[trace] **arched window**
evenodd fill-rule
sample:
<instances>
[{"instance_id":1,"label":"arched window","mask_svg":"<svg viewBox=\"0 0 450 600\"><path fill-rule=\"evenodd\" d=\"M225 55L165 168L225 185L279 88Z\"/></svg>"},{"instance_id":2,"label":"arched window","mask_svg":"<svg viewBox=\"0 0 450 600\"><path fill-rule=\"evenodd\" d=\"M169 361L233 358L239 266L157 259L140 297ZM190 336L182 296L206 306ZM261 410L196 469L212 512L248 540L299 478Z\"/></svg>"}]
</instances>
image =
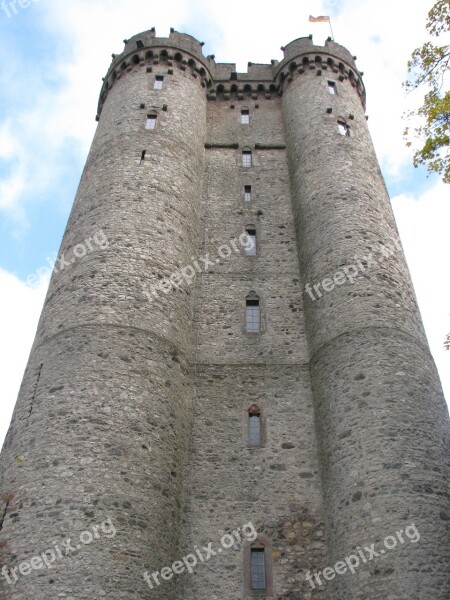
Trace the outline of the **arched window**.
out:
<instances>
[{"instance_id":1,"label":"arched window","mask_svg":"<svg viewBox=\"0 0 450 600\"><path fill-rule=\"evenodd\" d=\"M223 99L224 97L224 86L221 84L217 86L216 90L216 94L218 99Z\"/></svg>"},{"instance_id":2,"label":"arched window","mask_svg":"<svg viewBox=\"0 0 450 600\"><path fill-rule=\"evenodd\" d=\"M261 331L261 325L260 302L259 297L252 291L246 298L246 331L250 333L257 333Z\"/></svg>"},{"instance_id":3,"label":"arched window","mask_svg":"<svg viewBox=\"0 0 450 600\"><path fill-rule=\"evenodd\" d=\"M266 90L264 84L259 84L257 88L257 92L258 96L264 96L266 94Z\"/></svg>"},{"instance_id":4,"label":"arched window","mask_svg":"<svg viewBox=\"0 0 450 600\"><path fill-rule=\"evenodd\" d=\"M256 227L253 225L247 225L245 230L247 237L247 242L245 246L245 252L246 256L256 256L257 252L256 235Z\"/></svg>"},{"instance_id":5,"label":"arched window","mask_svg":"<svg viewBox=\"0 0 450 600\"><path fill-rule=\"evenodd\" d=\"M263 441L262 428L262 417L260 408L256 404L252 404L252 405L248 410L248 446L261 446Z\"/></svg>"},{"instance_id":6,"label":"arched window","mask_svg":"<svg viewBox=\"0 0 450 600\"><path fill-rule=\"evenodd\" d=\"M197 69L197 67L196 63L193 59L189 59L188 61L188 65L192 73L195 73Z\"/></svg>"}]
</instances>

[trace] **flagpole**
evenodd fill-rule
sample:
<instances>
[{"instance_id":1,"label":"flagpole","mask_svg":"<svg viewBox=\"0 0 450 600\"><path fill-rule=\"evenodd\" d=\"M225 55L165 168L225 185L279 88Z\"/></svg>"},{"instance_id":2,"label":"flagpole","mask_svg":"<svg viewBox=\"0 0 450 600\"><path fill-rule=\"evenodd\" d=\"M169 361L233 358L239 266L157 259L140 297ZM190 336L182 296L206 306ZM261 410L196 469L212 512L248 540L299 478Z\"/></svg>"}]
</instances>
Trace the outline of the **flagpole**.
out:
<instances>
[{"instance_id":1,"label":"flagpole","mask_svg":"<svg viewBox=\"0 0 450 600\"><path fill-rule=\"evenodd\" d=\"M334 41L334 35L331 23L331 16L326 15L326 16L320 15L322 16L314 17L311 14L309 17L309 22L317 23L318 22L328 22L330 27L331 35L332 40Z\"/></svg>"},{"instance_id":2,"label":"flagpole","mask_svg":"<svg viewBox=\"0 0 450 600\"><path fill-rule=\"evenodd\" d=\"M334 40L334 36L331 24L331 18L330 16L329 23L330 29L332 37L333 42Z\"/></svg>"}]
</instances>

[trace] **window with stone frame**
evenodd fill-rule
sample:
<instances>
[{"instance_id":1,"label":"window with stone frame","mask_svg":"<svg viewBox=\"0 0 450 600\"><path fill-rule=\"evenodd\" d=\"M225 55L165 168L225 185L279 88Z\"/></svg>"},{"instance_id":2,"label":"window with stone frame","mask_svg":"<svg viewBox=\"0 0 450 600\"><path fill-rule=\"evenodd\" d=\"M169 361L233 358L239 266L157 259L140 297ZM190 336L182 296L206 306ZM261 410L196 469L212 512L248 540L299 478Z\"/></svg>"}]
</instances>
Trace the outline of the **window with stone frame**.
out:
<instances>
[{"instance_id":1,"label":"window with stone frame","mask_svg":"<svg viewBox=\"0 0 450 600\"><path fill-rule=\"evenodd\" d=\"M157 119L157 115L155 114L148 114L147 117L145 128L149 130L152 130L156 128Z\"/></svg>"},{"instance_id":2,"label":"window with stone frame","mask_svg":"<svg viewBox=\"0 0 450 600\"><path fill-rule=\"evenodd\" d=\"M261 330L261 323L260 302L259 298L255 295L246 298L246 331L250 333L259 333Z\"/></svg>"},{"instance_id":3,"label":"window with stone frame","mask_svg":"<svg viewBox=\"0 0 450 600\"><path fill-rule=\"evenodd\" d=\"M257 404L252 404L248 410L248 436L247 441L249 447L259 447L263 445L263 425L261 409L259 408Z\"/></svg>"},{"instance_id":4,"label":"window with stone frame","mask_svg":"<svg viewBox=\"0 0 450 600\"><path fill-rule=\"evenodd\" d=\"M263 535L258 535L257 539L252 542L247 542L244 546L244 595L252 597L269 597L273 596L272 550L272 545L269 539Z\"/></svg>"},{"instance_id":5,"label":"window with stone frame","mask_svg":"<svg viewBox=\"0 0 450 600\"><path fill-rule=\"evenodd\" d=\"M246 233L248 243L245 248L245 256L257 256L257 247L256 230L255 226L251 225L246 227L245 233ZM250 246L250 240L253 243Z\"/></svg>"},{"instance_id":6,"label":"window with stone frame","mask_svg":"<svg viewBox=\"0 0 450 600\"><path fill-rule=\"evenodd\" d=\"M252 154L251 150L246 149L242 151L242 166L245 167L251 167L252 165Z\"/></svg>"}]
</instances>

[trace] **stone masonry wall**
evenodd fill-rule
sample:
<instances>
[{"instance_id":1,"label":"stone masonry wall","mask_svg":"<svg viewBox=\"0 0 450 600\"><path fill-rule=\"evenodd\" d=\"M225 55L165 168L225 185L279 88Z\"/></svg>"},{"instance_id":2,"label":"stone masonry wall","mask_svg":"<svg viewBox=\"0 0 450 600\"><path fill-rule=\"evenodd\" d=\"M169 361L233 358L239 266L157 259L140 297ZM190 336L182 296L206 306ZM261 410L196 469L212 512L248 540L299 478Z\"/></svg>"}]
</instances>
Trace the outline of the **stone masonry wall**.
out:
<instances>
[{"instance_id":1,"label":"stone masonry wall","mask_svg":"<svg viewBox=\"0 0 450 600\"><path fill-rule=\"evenodd\" d=\"M326 598L341 600L364 598L444 598L447 590L446 559L448 548L443 528L448 502L445 465L448 448L448 418L435 366L429 351L392 211L367 127L361 96L352 81L339 79L340 71L320 70L315 66L283 83L283 109L290 167L291 185L301 271L306 288L303 294L324 497L330 566L372 542L378 546L388 536L414 523L421 535L420 543L408 543L383 555L379 564L367 564L355 575L348 573L327 583ZM343 119L350 129L350 136L340 135L337 119ZM353 282L341 275L352 264ZM335 82L335 95L328 92L329 80Z\"/></svg>"},{"instance_id":2,"label":"stone masonry wall","mask_svg":"<svg viewBox=\"0 0 450 600\"><path fill-rule=\"evenodd\" d=\"M87 599L106 597L115 599L146 598L150 591L143 577L144 571L166 563L180 548L181 496L187 452L192 396L192 300L190 287L153 302L143 293L184 263L195 252L206 136L205 94L198 80L180 69L169 75L167 65L154 65L152 72L136 64L122 76L108 93L59 254L71 263L52 278L28 367L2 457L1 514L5 509L3 499L8 499L0 535L1 566L11 569L69 538L76 540L81 533L110 518L117 532L115 537L102 537L55 561L52 569L37 569L8 586L2 577L1 600L46 600L57 597ZM104 243L75 261L74 249L101 230ZM167 584L158 595L162 599L174 598L176 584ZM155 130L145 130L147 113L155 111L158 117ZM165 75L163 90L153 90L156 74ZM142 166L139 160L144 149L148 151Z\"/></svg>"},{"instance_id":3,"label":"stone masonry wall","mask_svg":"<svg viewBox=\"0 0 450 600\"><path fill-rule=\"evenodd\" d=\"M298 38L285 47L283 61L249 65L247 73L237 73L234 63L216 64L196 38L171 30L169 38L158 38L153 28L127 39L122 54L114 55L102 86L97 113L98 125L58 256L65 266L54 273L0 462L0 600L98 600L105 597L115 600L265 600L446 600L448 596L448 476L445 468L448 421L436 369L431 358L389 201L364 117L365 89L351 53L331 40L319 47L309 38ZM414 523L421 539L402 544L354 572L326 579L322 572L365 546L376 545ZM161 571L209 543L218 554L188 574L163 577ZM266 588L253 591L249 583L251 543L265 550ZM249 334L245 328L246 297L260 299L261 332ZM248 445L249 413L259 409L263 433L261 446ZM255 527L257 540L240 539L225 548L220 540L245 525ZM257 256L247 256L241 239L246 229L256 230ZM252 151L252 167L242 166L242 150ZM182 284L175 274L187 269L191 280ZM145 128L148 116L157 116L155 129ZM249 111L250 123L241 124L241 110ZM155 77L163 75L162 89L154 89ZM353 264L353 281L341 274ZM245 186L251 186L252 201L244 200ZM155 571L160 582L144 580ZM341 136L338 121L351 132ZM316 572L323 580L307 582Z\"/></svg>"}]
</instances>

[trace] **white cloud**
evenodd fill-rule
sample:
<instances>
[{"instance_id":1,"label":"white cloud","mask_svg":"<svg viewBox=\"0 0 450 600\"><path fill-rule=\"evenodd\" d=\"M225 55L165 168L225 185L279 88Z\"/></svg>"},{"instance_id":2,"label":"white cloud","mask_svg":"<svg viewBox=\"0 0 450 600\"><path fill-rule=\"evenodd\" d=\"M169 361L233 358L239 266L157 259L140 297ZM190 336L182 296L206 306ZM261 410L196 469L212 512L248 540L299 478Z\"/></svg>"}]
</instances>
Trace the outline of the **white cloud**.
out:
<instances>
[{"instance_id":1,"label":"white cloud","mask_svg":"<svg viewBox=\"0 0 450 600\"><path fill-rule=\"evenodd\" d=\"M34 287L29 286L12 274L0 269L0 288L2 292L0 296L0 330L2 334L2 342L0 346L0 363L2 367L2 379L0 409L0 446L8 428L15 402L34 337L40 313L42 308L49 282L47 277L40 278L38 284Z\"/></svg>"}]
</instances>

